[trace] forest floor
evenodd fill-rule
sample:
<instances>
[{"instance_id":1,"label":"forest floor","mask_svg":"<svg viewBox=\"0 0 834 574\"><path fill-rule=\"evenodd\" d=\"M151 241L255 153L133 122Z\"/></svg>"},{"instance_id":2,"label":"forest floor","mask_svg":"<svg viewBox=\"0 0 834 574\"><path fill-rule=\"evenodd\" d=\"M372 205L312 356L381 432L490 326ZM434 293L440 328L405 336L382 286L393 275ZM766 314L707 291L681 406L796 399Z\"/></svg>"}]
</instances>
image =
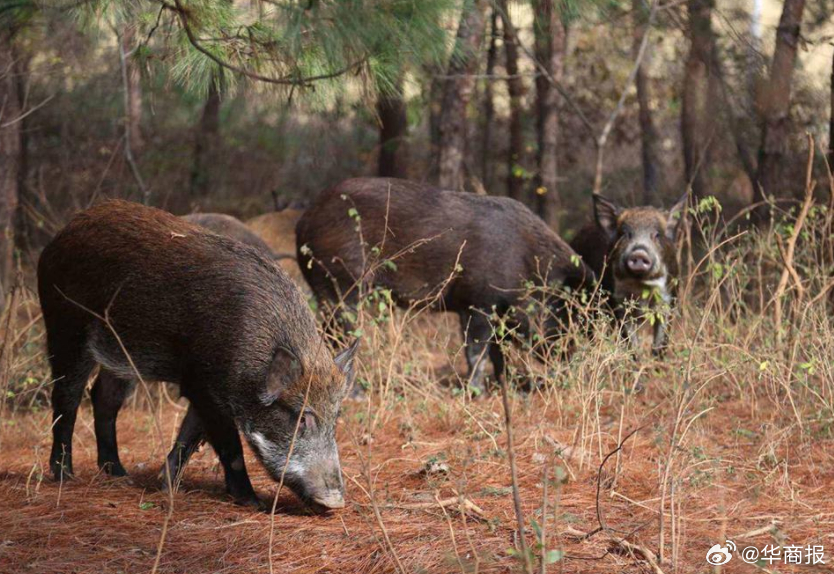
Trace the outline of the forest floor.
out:
<instances>
[{"instance_id":1,"label":"forest floor","mask_svg":"<svg viewBox=\"0 0 834 574\"><path fill-rule=\"evenodd\" d=\"M347 508L325 515L309 515L290 492L283 490L274 516L234 505L224 493L222 472L212 450L205 446L189 464L179 491L172 498L160 491L157 475L184 409L161 394L153 408L137 400L122 411L118 426L122 461L131 476L115 480L97 472L91 407L84 402L75 433L75 480L57 484L47 473L51 415L44 409L4 416L0 432L0 573L151 573L159 550L158 573L274 572L449 573L522 572L509 466L500 392L474 402L443 388L403 401L390 401L375 412L372 401L346 403L338 434L346 485ZM729 538L741 549L748 546L822 545L826 564L834 559L834 501L830 496L834 475L831 439L809 436L795 424L782 425L747 399L722 397L677 429L686 436L686 446L671 466L667 433L679 407L667 387L674 367L659 365L643 378L643 390L633 394L606 391L584 397L572 392L562 400L539 394L511 394L519 492L533 554L541 556L538 530L544 531L547 572L586 573L831 572L831 566L787 565L784 560L745 564L737 553L723 571L706 563L706 549ZM246 462L259 496L270 501L276 486L248 450ZM653 566L642 551L660 554L660 507L664 509L663 560ZM549 469L547 504L543 514L543 469ZM635 429L618 453L616 446Z\"/></svg>"}]
</instances>

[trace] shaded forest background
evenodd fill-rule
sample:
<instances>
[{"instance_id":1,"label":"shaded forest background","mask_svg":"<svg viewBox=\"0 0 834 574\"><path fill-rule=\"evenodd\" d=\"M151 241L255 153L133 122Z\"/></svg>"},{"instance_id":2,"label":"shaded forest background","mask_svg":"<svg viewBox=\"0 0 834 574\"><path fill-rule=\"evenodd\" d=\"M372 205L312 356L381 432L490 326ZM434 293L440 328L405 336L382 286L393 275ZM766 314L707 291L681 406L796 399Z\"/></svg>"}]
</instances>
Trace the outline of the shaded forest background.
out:
<instances>
[{"instance_id":1,"label":"shaded forest background","mask_svg":"<svg viewBox=\"0 0 834 574\"><path fill-rule=\"evenodd\" d=\"M323 1L203 2L199 1L45 2L2 0L0 10L0 225L3 229L0 280L7 289L18 266L30 267L43 243L76 211L104 196L128 198L178 212L219 211L247 217L289 205L306 206L319 191L348 177L379 174L430 182L471 192L509 195L524 202L567 238L586 217L592 190L632 203L669 204L690 187L698 197L717 196L728 218L742 210L763 223L773 211L761 203L784 199L783 210L804 190L806 131L827 151L834 126L833 0L667 0L658 2L607 0ZM825 154L817 154L819 174L825 175Z\"/></svg>"}]
</instances>

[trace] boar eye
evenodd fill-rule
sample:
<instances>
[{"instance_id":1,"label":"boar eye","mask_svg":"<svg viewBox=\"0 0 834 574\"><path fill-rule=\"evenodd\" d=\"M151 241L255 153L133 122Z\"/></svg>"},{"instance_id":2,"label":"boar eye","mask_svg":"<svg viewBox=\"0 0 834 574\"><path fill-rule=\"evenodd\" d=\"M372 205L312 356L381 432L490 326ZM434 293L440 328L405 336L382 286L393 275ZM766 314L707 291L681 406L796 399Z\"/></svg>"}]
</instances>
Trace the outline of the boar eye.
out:
<instances>
[{"instance_id":1,"label":"boar eye","mask_svg":"<svg viewBox=\"0 0 834 574\"><path fill-rule=\"evenodd\" d=\"M652 239L655 241L658 241L660 237L660 233L658 231L654 231L652 235Z\"/></svg>"},{"instance_id":2,"label":"boar eye","mask_svg":"<svg viewBox=\"0 0 834 574\"><path fill-rule=\"evenodd\" d=\"M303 414L299 423L299 433L303 433L309 431L315 431L317 427L316 419L314 414L308 411Z\"/></svg>"}]
</instances>

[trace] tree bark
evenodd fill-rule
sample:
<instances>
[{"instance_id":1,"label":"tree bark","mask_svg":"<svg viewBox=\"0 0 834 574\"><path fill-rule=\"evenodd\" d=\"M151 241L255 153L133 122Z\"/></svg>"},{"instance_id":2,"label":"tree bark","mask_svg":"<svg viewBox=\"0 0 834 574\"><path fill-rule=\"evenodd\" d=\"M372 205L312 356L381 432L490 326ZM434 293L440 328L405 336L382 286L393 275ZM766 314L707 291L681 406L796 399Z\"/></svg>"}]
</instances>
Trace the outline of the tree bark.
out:
<instances>
[{"instance_id":1,"label":"tree bark","mask_svg":"<svg viewBox=\"0 0 834 574\"><path fill-rule=\"evenodd\" d=\"M524 202L524 149L522 115L521 106L525 91L523 80L519 77L518 58L518 48L513 32L514 28L511 19L507 0L497 0L503 23L503 34L505 57L505 68L507 75L507 82L509 97L509 143L507 155L507 193L509 197Z\"/></svg>"},{"instance_id":2,"label":"tree bark","mask_svg":"<svg viewBox=\"0 0 834 574\"><path fill-rule=\"evenodd\" d=\"M22 134L21 125L22 105L19 97L18 84L15 72L15 56L11 31L3 30L0 34L0 127L0 183L0 310L4 306L6 297L13 285L14 275L15 220L19 201L20 164L22 144Z\"/></svg>"},{"instance_id":3,"label":"tree bark","mask_svg":"<svg viewBox=\"0 0 834 574\"><path fill-rule=\"evenodd\" d=\"M28 189L27 178L29 161L28 126L29 119L22 116L19 122L20 144L18 164L18 205L22 206L33 201ZM28 93L28 72L31 55L13 45L14 68L15 82L19 106L22 112L27 106ZM31 224L31 220L22 208L18 208L15 220L15 245L21 253L31 253L30 243L37 228Z\"/></svg>"},{"instance_id":4,"label":"tree bark","mask_svg":"<svg viewBox=\"0 0 834 574\"><path fill-rule=\"evenodd\" d=\"M830 91L830 109L829 132L829 141L828 162L831 169L834 170L834 54L832 57L832 67Z\"/></svg>"},{"instance_id":5,"label":"tree bark","mask_svg":"<svg viewBox=\"0 0 834 574\"><path fill-rule=\"evenodd\" d=\"M559 129L559 95L545 76L537 75L535 83L536 89L537 124L537 149L538 185L536 191L536 207L539 215L555 232L559 230L561 211L561 201L558 186L558 165L557 160ZM561 81L564 69L564 54L566 49L567 31L552 0L535 0L534 5L534 29L536 58L556 81Z\"/></svg>"},{"instance_id":6,"label":"tree bark","mask_svg":"<svg viewBox=\"0 0 834 574\"><path fill-rule=\"evenodd\" d=\"M212 180L210 172L219 138L219 117L221 105L221 97L222 71L218 70L214 75L210 85L197 130L195 139L194 154L190 180L190 196L192 203L209 196L212 190Z\"/></svg>"},{"instance_id":7,"label":"tree bark","mask_svg":"<svg viewBox=\"0 0 834 574\"><path fill-rule=\"evenodd\" d=\"M492 125L495 115L493 82L492 78L494 74L497 57L498 12L493 8L491 16L491 31L488 51L487 52L486 75L483 106L483 124L481 166L481 177L484 187L488 190L492 189L494 170L491 159L492 145Z\"/></svg>"},{"instance_id":8,"label":"tree bark","mask_svg":"<svg viewBox=\"0 0 834 574\"><path fill-rule=\"evenodd\" d=\"M475 84L474 75L477 71L481 43L484 31L484 16L487 0L465 0L457 33L456 44L447 69L439 125L440 134L439 151L439 184L441 188L461 190L464 186L465 159L467 132L467 107L471 99Z\"/></svg>"},{"instance_id":9,"label":"tree bark","mask_svg":"<svg viewBox=\"0 0 834 574\"><path fill-rule=\"evenodd\" d=\"M713 51L714 38L711 22L713 0L688 0L689 30L690 49L685 68L682 113L682 128L684 159L687 182L691 183L693 192L696 197L706 197L709 193L707 173L709 169L709 149L713 126L710 102L710 64Z\"/></svg>"},{"instance_id":10,"label":"tree bark","mask_svg":"<svg viewBox=\"0 0 834 574\"><path fill-rule=\"evenodd\" d=\"M126 56L125 62L127 79L125 120L127 124L127 132L130 148L134 155L138 157L144 146L144 140L141 127L142 113L142 95L140 71L134 56L136 45L135 39L136 27L129 25L124 27L122 34L123 49Z\"/></svg>"},{"instance_id":11,"label":"tree bark","mask_svg":"<svg viewBox=\"0 0 834 574\"><path fill-rule=\"evenodd\" d=\"M663 183L663 168L659 134L653 116L651 108L651 86L648 71L651 60L651 48L647 46L635 77L635 81L639 112L638 116L641 136L641 146L643 173L643 204L648 205L659 205L661 187ZM632 0L633 30L633 55L637 55L643 38L646 32L647 14L643 0Z\"/></svg>"},{"instance_id":12,"label":"tree bark","mask_svg":"<svg viewBox=\"0 0 834 574\"><path fill-rule=\"evenodd\" d=\"M792 130L790 118L791 90L805 0L785 0L777 32L775 49L769 76L769 81L763 88L762 98L760 102L762 111L762 133L756 182L754 182L754 202L764 201L768 196L777 194L782 183L781 172L786 153L790 146ZM760 224L767 220L769 213L768 205L761 205L753 211L753 220Z\"/></svg>"},{"instance_id":13,"label":"tree bark","mask_svg":"<svg viewBox=\"0 0 834 574\"><path fill-rule=\"evenodd\" d=\"M391 177L402 178L406 177L405 143L407 124L406 106L403 97L403 78L399 75L395 88L397 93L379 94L376 105L379 122L379 142L378 173L379 177Z\"/></svg>"}]
</instances>

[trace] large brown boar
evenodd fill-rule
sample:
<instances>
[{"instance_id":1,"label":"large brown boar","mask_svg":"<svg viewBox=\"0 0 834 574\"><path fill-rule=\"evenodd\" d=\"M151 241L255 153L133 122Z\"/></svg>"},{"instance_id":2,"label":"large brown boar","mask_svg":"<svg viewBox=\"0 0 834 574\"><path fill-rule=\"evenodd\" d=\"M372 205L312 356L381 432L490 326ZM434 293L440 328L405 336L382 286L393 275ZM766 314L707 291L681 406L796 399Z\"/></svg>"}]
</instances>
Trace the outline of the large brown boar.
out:
<instances>
[{"instance_id":1,"label":"large brown boar","mask_svg":"<svg viewBox=\"0 0 834 574\"><path fill-rule=\"evenodd\" d=\"M480 196L437 189L428 185L395 179L364 178L347 180L322 193L297 224L298 262L317 298L333 302L343 298L348 305L356 304L358 282L390 289L397 302L404 305L429 300L435 309L458 312L465 337L470 386L483 387L484 357L488 354L499 378L504 371L504 359L488 318L494 311L503 315L523 301L525 282L545 278L550 283L575 287L593 276L568 245L522 204L509 198ZM382 262L368 270L370 260Z\"/></svg>"},{"instance_id":2,"label":"large brown boar","mask_svg":"<svg viewBox=\"0 0 834 574\"><path fill-rule=\"evenodd\" d=\"M239 429L273 478L281 478L305 501L316 507L333 508L343 506L343 485L334 433L338 410L350 379L355 346L333 359L316 330L315 322L299 291L277 264L256 249L207 231L160 210L120 201L109 201L79 214L46 246L38 265L38 283L53 377L53 444L49 464L56 478L72 475L72 437L76 414L87 379L97 364L101 368L92 390L99 467L112 474L125 474L118 456L115 421L122 402L137 378L175 383L190 402L185 435L197 441L204 432L222 462L228 492L240 503L258 502L244 465ZM298 432L291 454L288 449L298 423Z\"/></svg>"},{"instance_id":3,"label":"large brown boar","mask_svg":"<svg viewBox=\"0 0 834 574\"><path fill-rule=\"evenodd\" d=\"M652 352L661 355L667 344L666 326L668 311L675 298L679 269L675 244L676 233L688 198L685 194L669 211L647 206L630 208L623 208L598 195L594 195L594 221L588 223L578 233L570 244L601 279L601 287L612 297L616 314L622 322L624 334L636 349L639 325L648 313L654 312Z\"/></svg>"}]
</instances>

